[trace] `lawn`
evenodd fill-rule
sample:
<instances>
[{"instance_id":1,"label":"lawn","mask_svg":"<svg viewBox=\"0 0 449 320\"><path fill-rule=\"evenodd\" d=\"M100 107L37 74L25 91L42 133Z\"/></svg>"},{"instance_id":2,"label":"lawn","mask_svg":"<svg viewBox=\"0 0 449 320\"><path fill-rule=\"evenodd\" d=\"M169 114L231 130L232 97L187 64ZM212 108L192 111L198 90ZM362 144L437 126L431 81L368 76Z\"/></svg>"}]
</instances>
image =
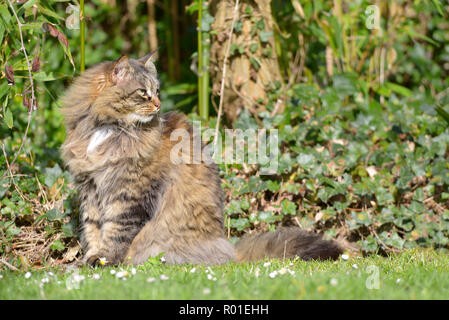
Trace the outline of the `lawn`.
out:
<instances>
[{"instance_id":1,"label":"lawn","mask_svg":"<svg viewBox=\"0 0 449 320\"><path fill-rule=\"evenodd\" d=\"M373 256L365 258L344 256L337 261L316 262L269 260L252 263L207 267L186 265L180 266L169 266L157 261L150 261L140 267L104 267L94 268L86 267L72 270L53 268L17 272L4 270L0 272L0 299L449 299L449 255L431 250L410 250L403 253L387 257Z\"/></svg>"}]
</instances>

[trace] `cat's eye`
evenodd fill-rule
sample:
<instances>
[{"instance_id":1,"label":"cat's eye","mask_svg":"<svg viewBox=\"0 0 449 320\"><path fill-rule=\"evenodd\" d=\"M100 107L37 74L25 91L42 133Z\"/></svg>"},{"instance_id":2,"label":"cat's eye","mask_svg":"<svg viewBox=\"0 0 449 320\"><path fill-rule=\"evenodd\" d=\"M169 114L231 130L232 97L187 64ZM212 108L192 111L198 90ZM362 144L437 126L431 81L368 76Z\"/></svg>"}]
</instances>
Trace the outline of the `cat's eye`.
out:
<instances>
[{"instance_id":1,"label":"cat's eye","mask_svg":"<svg viewBox=\"0 0 449 320\"><path fill-rule=\"evenodd\" d=\"M148 92L144 89L137 89L136 91L138 94L146 99L152 98L148 95Z\"/></svg>"}]
</instances>

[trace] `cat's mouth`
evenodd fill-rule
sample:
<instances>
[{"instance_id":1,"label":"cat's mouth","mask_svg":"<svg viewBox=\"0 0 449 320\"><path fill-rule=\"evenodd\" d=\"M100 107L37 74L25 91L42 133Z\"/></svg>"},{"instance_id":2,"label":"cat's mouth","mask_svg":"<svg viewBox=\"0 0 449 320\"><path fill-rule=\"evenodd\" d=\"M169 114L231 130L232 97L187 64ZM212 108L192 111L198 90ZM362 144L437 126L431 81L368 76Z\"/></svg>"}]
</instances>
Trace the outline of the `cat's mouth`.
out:
<instances>
[{"instance_id":1,"label":"cat's mouth","mask_svg":"<svg viewBox=\"0 0 449 320\"><path fill-rule=\"evenodd\" d=\"M133 112L128 115L128 120L132 122L146 123L150 122L159 111L161 106L160 100L156 97L154 97L151 101L151 105L149 106L145 106Z\"/></svg>"}]
</instances>

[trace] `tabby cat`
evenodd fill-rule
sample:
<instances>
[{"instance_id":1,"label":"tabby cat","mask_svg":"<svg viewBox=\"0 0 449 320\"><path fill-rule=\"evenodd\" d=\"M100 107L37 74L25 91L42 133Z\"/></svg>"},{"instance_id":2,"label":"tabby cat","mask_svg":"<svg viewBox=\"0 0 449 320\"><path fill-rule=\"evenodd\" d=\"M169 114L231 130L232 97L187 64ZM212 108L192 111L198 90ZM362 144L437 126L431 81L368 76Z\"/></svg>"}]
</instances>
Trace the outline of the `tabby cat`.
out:
<instances>
[{"instance_id":1,"label":"tabby cat","mask_svg":"<svg viewBox=\"0 0 449 320\"><path fill-rule=\"evenodd\" d=\"M170 151L177 141L171 141L170 134L177 129L185 129L193 139L193 131L185 116L173 111L160 116L159 83L151 54L137 60L125 56L114 62L104 62L89 69L76 79L63 98L67 137L62 149L65 161L74 178L80 201L81 241L84 253L83 261L88 264L96 264L105 260L111 264L126 263L141 264L149 258L163 252L167 263L173 264L192 263L220 264L232 261L248 261L270 257L291 257L298 256L305 260L316 259L337 259L342 250L335 242L322 240L320 236L295 228L281 228L276 231L241 239L235 247L225 239L223 217L223 193L216 165L212 163L190 164L186 163L174 164L170 159Z\"/></svg>"}]
</instances>

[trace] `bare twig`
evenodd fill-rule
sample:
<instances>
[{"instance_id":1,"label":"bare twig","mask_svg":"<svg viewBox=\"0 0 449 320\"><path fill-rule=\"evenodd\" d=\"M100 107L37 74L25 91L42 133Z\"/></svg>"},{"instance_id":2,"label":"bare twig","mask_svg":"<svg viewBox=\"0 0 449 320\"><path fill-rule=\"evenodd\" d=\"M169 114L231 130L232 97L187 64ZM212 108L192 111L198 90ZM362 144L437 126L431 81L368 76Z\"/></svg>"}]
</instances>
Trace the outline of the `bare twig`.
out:
<instances>
[{"instance_id":1,"label":"bare twig","mask_svg":"<svg viewBox=\"0 0 449 320\"><path fill-rule=\"evenodd\" d=\"M5 150L4 144L2 144L2 150L5 158L7 169L6 173L7 172L9 172L9 177L10 177L13 184L16 190L24 201L26 201L26 200L23 194L18 186L15 181L14 176L11 171L11 168L8 162L7 157Z\"/></svg>"},{"instance_id":2,"label":"bare twig","mask_svg":"<svg viewBox=\"0 0 449 320\"><path fill-rule=\"evenodd\" d=\"M31 88L31 105L28 109L28 115L27 126L24 134L22 138L21 144L13 160L10 165L11 167L15 162L22 149L28 132L32 117L32 112L37 109L37 107L35 95L34 84L31 72L31 68L27 53L24 45L22 29L23 24L21 23L13 6L10 0L7 0L10 7L14 15L18 25L21 45L21 49L23 52L26 60L28 72ZM3 177L6 175L7 171L5 171Z\"/></svg>"},{"instance_id":3,"label":"bare twig","mask_svg":"<svg viewBox=\"0 0 449 320\"><path fill-rule=\"evenodd\" d=\"M3 259L0 259L0 263L4 264L6 266L12 270L14 271L18 271L19 269L15 267Z\"/></svg>"},{"instance_id":4,"label":"bare twig","mask_svg":"<svg viewBox=\"0 0 449 320\"><path fill-rule=\"evenodd\" d=\"M36 106L36 101L34 88L34 84L31 72L31 67L26 50L24 45L22 29L22 24L19 19L15 10L10 0L7 0L16 19L18 24L21 44L21 48L20 48L23 52L26 60L29 77L30 82L31 86L31 92L32 96L31 107L29 110L29 113L37 109Z\"/></svg>"},{"instance_id":5,"label":"bare twig","mask_svg":"<svg viewBox=\"0 0 449 320\"><path fill-rule=\"evenodd\" d=\"M223 65L222 79L221 83L220 94L219 106L217 118L217 122L215 132L214 143L214 147L215 149L218 139L217 139L219 128L220 120L222 112L223 103L224 89L224 85L226 76L226 72L227 62L230 51L233 29L234 29L235 21L237 20L238 12L239 0L236 0L233 14L233 18L229 32L228 37L228 41L225 55Z\"/></svg>"}]
</instances>

